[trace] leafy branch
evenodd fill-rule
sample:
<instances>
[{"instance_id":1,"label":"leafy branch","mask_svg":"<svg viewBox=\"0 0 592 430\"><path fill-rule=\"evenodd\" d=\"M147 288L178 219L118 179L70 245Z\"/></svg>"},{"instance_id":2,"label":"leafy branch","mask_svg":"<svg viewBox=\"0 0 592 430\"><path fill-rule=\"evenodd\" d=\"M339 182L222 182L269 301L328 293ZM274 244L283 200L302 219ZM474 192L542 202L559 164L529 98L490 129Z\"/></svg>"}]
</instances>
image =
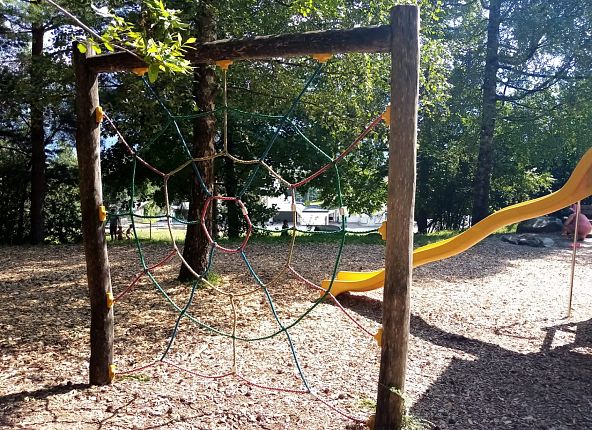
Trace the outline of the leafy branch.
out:
<instances>
[{"instance_id":1,"label":"leafy branch","mask_svg":"<svg viewBox=\"0 0 592 430\"><path fill-rule=\"evenodd\" d=\"M66 15L91 36L86 41L78 43L78 50L83 53L87 52L87 43L94 52L98 54L102 53L103 48L113 53L117 49L122 50L142 59L148 65L148 76L151 83L156 80L160 72L188 74L192 69L190 61L185 58L185 53L196 42L196 38L185 36L189 26L180 19L178 10L167 8L162 0L143 0L143 23L132 23L111 11L107 7L99 8L91 4L93 9L98 16L111 20L102 35L98 33L53 0L44 0Z\"/></svg>"}]
</instances>

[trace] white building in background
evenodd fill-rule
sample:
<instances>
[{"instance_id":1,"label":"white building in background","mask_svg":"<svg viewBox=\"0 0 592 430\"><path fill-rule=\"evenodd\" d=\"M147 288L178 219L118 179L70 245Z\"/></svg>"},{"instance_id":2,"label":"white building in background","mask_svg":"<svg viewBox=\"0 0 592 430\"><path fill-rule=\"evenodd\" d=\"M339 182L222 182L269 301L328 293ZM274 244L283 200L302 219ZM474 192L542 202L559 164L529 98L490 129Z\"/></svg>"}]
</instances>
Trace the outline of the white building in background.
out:
<instances>
[{"instance_id":1,"label":"white building in background","mask_svg":"<svg viewBox=\"0 0 592 430\"><path fill-rule=\"evenodd\" d=\"M271 223L280 223L287 220L291 224L293 221L292 199L290 197L280 196L276 197L264 196L262 200L266 207L271 208L275 207L277 213L268 221ZM302 224L302 216L305 206L302 202L296 202L295 204L297 224Z\"/></svg>"},{"instance_id":2,"label":"white building in background","mask_svg":"<svg viewBox=\"0 0 592 430\"><path fill-rule=\"evenodd\" d=\"M302 219L301 224L309 226L329 225L329 216L330 210L313 205L305 207L302 213Z\"/></svg>"},{"instance_id":3,"label":"white building in background","mask_svg":"<svg viewBox=\"0 0 592 430\"><path fill-rule=\"evenodd\" d=\"M329 209L316 205L305 206L302 202L296 202L297 225L302 226L323 226L340 224L344 215L347 217L348 224L362 228L375 228L381 225L386 219L386 206L380 211L372 215L364 214L348 214L347 208L335 208ZM262 199L266 207L275 207L278 212L273 218L269 220L269 223L281 223L285 220L292 224L293 219L291 198L283 196L275 197L264 196Z\"/></svg>"},{"instance_id":4,"label":"white building in background","mask_svg":"<svg viewBox=\"0 0 592 430\"><path fill-rule=\"evenodd\" d=\"M171 216L172 216L179 219L186 219L189 209L189 203L188 201L186 202L181 202L181 203L177 205L172 204L170 207Z\"/></svg>"},{"instance_id":5,"label":"white building in background","mask_svg":"<svg viewBox=\"0 0 592 430\"><path fill-rule=\"evenodd\" d=\"M371 215L365 214L353 214L348 217L348 222L363 225L373 226L377 225L381 225L386 219L386 207L375 213Z\"/></svg>"}]
</instances>

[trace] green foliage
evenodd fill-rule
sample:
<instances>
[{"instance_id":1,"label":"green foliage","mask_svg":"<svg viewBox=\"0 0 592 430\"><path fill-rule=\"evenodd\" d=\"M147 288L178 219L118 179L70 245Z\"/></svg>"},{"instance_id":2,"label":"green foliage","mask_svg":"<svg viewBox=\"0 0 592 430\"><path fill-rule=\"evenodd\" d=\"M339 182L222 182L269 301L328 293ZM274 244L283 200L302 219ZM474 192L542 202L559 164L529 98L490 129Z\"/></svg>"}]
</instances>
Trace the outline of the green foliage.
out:
<instances>
[{"instance_id":1,"label":"green foliage","mask_svg":"<svg viewBox=\"0 0 592 430\"><path fill-rule=\"evenodd\" d=\"M185 58L186 51L196 42L196 38L186 36L189 25L183 22L179 15L180 11L167 8L162 0L143 0L139 22L132 23L105 8L95 9L100 16L111 20L98 40L91 37L88 40L92 49L98 54L102 53L101 45L113 53L118 46L138 54L148 65L148 76L151 82L156 81L159 72L189 74L192 69L190 61ZM84 54L87 49L85 43L79 43L77 48Z\"/></svg>"},{"instance_id":2,"label":"green foliage","mask_svg":"<svg viewBox=\"0 0 592 430\"><path fill-rule=\"evenodd\" d=\"M440 230L433 233L423 234L414 234L414 248L422 247L423 246L453 237L459 234L460 232L456 230Z\"/></svg>"},{"instance_id":3,"label":"green foliage","mask_svg":"<svg viewBox=\"0 0 592 430\"><path fill-rule=\"evenodd\" d=\"M369 121L382 113L388 102L390 56L357 54L338 57L329 64L299 105L293 117L308 137L323 151L333 157L345 149ZM246 1L213 2L219 37L235 36L327 28L348 28L355 26L387 23L391 2L373 1L356 8L341 0L320 3L294 2L285 7L268 1L256 2ZM356 151L340 164L344 202L339 202L334 169L311 184L320 194L323 205L332 207L347 206L352 213L382 210L386 201L387 143L388 130L382 125ZM241 109L279 115L287 111L293 99L317 63L298 60L270 61L236 62L229 71L230 105ZM125 133L135 135L134 141L145 142L142 151L149 161L166 170L180 164L184 157L172 132L159 137L157 146L150 143L165 119L157 106L133 95L138 89L130 88L125 97L126 103L117 107L127 119ZM440 3L424 1L422 35L425 45L431 48L423 64L429 65L422 74L422 113L439 107L446 98L443 90L446 86L444 66L447 58L443 48L438 48ZM294 150L306 146L302 138L286 129L266 161L292 182L317 170L328 161L313 150ZM233 144L232 153L244 159L258 158L273 134L273 122L246 118L230 113L230 138ZM260 223L270 216L257 202L260 195L276 195L285 192L268 174L259 173L245 196L253 221ZM187 90L189 84L185 79L173 80L159 81L158 92L165 95L167 105L178 113L187 114L192 104L191 95ZM231 167L229 178L225 160L219 159L216 164L220 186L216 193L232 195L242 188L252 168ZM170 198L175 202L186 201L192 174L188 170L172 179L169 185ZM106 164L107 182L119 181L122 176L116 173L125 157L118 148L111 148L107 153ZM195 7L184 8L186 19L195 21ZM183 130L189 141L192 130L184 125ZM220 215L225 225L227 213L223 206ZM145 173L140 167L138 174L141 182ZM258 7L262 13L249 13ZM162 194L156 193L162 206ZM273 7L274 14L264 14ZM217 115L218 129L222 118ZM306 186L298 191L306 194Z\"/></svg>"},{"instance_id":4,"label":"green foliage","mask_svg":"<svg viewBox=\"0 0 592 430\"><path fill-rule=\"evenodd\" d=\"M500 58L505 67L498 73L500 94L509 98L498 103L490 210L550 192L563 184L588 145L592 121L592 82L589 75L591 5L583 0L503 1L504 20ZM30 153L27 111L34 102L45 109L48 163L47 226L51 242L77 240L78 210L75 200L75 168L59 158L63 147L73 145L73 94L71 69L66 53L72 40L81 33L44 2L25 8L18 1L4 1L0 8L4 20L0 33L0 182L0 193L6 208L0 220L0 242L19 242L28 234ZM481 115L481 90L487 12L479 1L443 2L422 0L418 2L422 16L422 42L416 218L420 226L453 229L461 228L471 205L471 189L477 157ZM175 115L202 111L193 101L191 71L183 58L201 25L197 17L198 3L170 0L170 8L156 0L142 2L108 1L110 9L89 10L86 2L60 1L89 26L102 29L93 42L103 53L123 46L144 57L151 66L149 77L159 77L155 88ZM373 118L382 113L389 99L390 55L347 54L334 57L293 114L302 131L331 158L340 153ZM343 0L278 2L274 0L210 1L218 38L383 24L387 24L392 1L374 0L354 3ZM136 77L122 74L101 79L101 101L135 149L149 162L168 172L187 158L171 129L155 139L168 118ZM343 203L336 198L337 185L333 169L311 184L324 206L348 206L350 213L381 210L386 198L387 146L388 130L381 124L359 147L338 166L342 182ZM317 63L304 58L234 63L229 72L229 105L251 112L283 114ZM267 161L290 180L305 177L327 161L290 130L284 131ZM126 206L130 197L122 192L131 184L132 160L119 143L114 145L110 127L103 127L103 149L104 199ZM234 154L245 159L260 157L278 122L230 114L230 131ZM245 197L252 219L258 224L270 216L258 202L260 195L278 195L287 191L266 174L259 173ZM149 214L161 212L164 205L163 181L145 168L137 166L136 200L153 201ZM216 161L217 194L233 194L240 190L252 168L228 165L221 159ZM31 22L41 22L52 28L45 56L32 64L29 54ZM169 195L173 204L187 200L193 177L189 168L169 180ZM193 131L191 118L179 122L189 144ZM552 84L543 91L528 92L546 81L545 75L553 75ZM43 70L36 82L31 82L31 66ZM221 114L215 114L216 126L221 130ZM221 148L220 135L216 136L217 149ZM218 91L217 107L223 104ZM220 217L228 216L224 205ZM179 72L174 77L162 72Z\"/></svg>"},{"instance_id":5,"label":"green foliage","mask_svg":"<svg viewBox=\"0 0 592 430\"><path fill-rule=\"evenodd\" d=\"M82 241L80 198L78 184L78 173L76 159L73 149L64 142L59 142L57 155L50 160L50 166L47 171L48 190L44 204L45 231L46 243L73 243Z\"/></svg>"},{"instance_id":6,"label":"green foliage","mask_svg":"<svg viewBox=\"0 0 592 430\"><path fill-rule=\"evenodd\" d=\"M17 148L13 147L14 143L0 139L0 199L3 203L0 219L0 243L22 243L28 231L28 203L27 198L28 194L29 172L29 158L27 153Z\"/></svg>"},{"instance_id":7,"label":"green foliage","mask_svg":"<svg viewBox=\"0 0 592 430\"><path fill-rule=\"evenodd\" d=\"M44 208L45 216L45 241L48 243L76 243L82 240L79 191L77 182L69 183L66 181L60 181L54 178L49 178L49 191L46 196Z\"/></svg>"}]
</instances>

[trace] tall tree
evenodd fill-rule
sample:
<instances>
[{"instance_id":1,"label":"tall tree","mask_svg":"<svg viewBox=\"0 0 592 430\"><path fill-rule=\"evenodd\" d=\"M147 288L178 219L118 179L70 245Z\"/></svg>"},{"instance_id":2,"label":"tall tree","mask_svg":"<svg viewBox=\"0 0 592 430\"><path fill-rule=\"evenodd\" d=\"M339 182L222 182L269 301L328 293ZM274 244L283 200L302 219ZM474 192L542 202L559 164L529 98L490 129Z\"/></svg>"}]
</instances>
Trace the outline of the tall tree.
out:
<instances>
[{"instance_id":1,"label":"tall tree","mask_svg":"<svg viewBox=\"0 0 592 430\"><path fill-rule=\"evenodd\" d=\"M490 0L489 7L489 14L487 24L487 32L485 66L483 73L481 116L481 125L478 163L474 181L474 194L472 216L473 222L477 222L486 217L489 211L489 198L492 164L492 154L494 133L496 117L497 87L497 74L499 67L499 37L501 18L501 6L502 0Z\"/></svg>"},{"instance_id":2,"label":"tall tree","mask_svg":"<svg viewBox=\"0 0 592 430\"><path fill-rule=\"evenodd\" d=\"M587 60L591 45L590 21L586 18L590 16L590 3L584 0L512 0L490 0L488 4L484 2L480 3L488 14L487 19L484 66L482 76L481 129L479 143L479 156L474 179L472 221L476 223L488 215L492 171L495 149L496 122L500 101L519 105L534 94L551 89L559 82L577 78L577 72Z\"/></svg>"},{"instance_id":3,"label":"tall tree","mask_svg":"<svg viewBox=\"0 0 592 430\"><path fill-rule=\"evenodd\" d=\"M191 194L189 204L188 221L200 221L208 196L213 191L214 175L214 164L213 160L197 162L201 181L197 178L191 182ZM183 253L183 257L196 273L201 274L206 270L208 264L207 255L209 243L200 223L188 225ZM193 93L195 102L201 111L208 112L215 110L216 84L216 77L215 70L211 65L200 64L195 67L193 78ZM193 125L192 155L197 158L213 156L215 152L214 142L216 131L216 122L213 115L197 116ZM216 26L213 13L214 7L211 1L201 1L198 6L195 22L196 36L202 42L214 41L216 37ZM179 279L183 281L194 279L192 272L186 265L182 265L179 274ZM211 233L212 225L212 204L205 215L205 226Z\"/></svg>"},{"instance_id":4,"label":"tall tree","mask_svg":"<svg viewBox=\"0 0 592 430\"><path fill-rule=\"evenodd\" d=\"M30 88L31 92L30 107L30 138L32 154L31 163L31 235L30 240L33 245L42 243L44 238L44 229L43 208L46 191L46 164L45 143L43 84L43 57L45 30L43 22L36 20L31 26L32 40L30 74L31 83Z\"/></svg>"},{"instance_id":5,"label":"tall tree","mask_svg":"<svg viewBox=\"0 0 592 430\"><path fill-rule=\"evenodd\" d=\"M72 143L71 134L73 128L72 107L73 98L72 87L72 72L68 54L73 36L76 31L60 13L45 2L31 1L23 8L24 2L16 0L0 1L0 68L4 76L0 97L3 107L1 115L0 134L8 133L14 141L17 135L27 141L17 143L30 157L28 165L29 177L22 186L27 188L19 203L17 236L26 235L32 244L42 243L46 237L44 205L47 195L53 191L48 188L47 170L57 149L58 140ZM85 5L78 2L62 1L64 5L71 6L76 13L86 11L86 16L90 15ZM17 82L12 88L5 82Z\"/></svg>"}]
</instances>

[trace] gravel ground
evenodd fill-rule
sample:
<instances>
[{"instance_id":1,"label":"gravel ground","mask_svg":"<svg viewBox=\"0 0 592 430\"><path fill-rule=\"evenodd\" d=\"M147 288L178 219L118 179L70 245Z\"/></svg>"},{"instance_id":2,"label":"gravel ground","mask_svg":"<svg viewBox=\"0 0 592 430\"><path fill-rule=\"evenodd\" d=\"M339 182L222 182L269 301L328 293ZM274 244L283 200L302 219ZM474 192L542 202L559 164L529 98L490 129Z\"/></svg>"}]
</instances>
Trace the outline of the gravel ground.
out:
<instances>
[{"instance_id":1,"label":"gravel ground","mask_svg":"<svg viewBox=\"0 0 592 430\"><path fill-rule=\"evenodd\" d=\"M188 312L213 332L182 318L170 349L161 363L179 314L145 277L115 305L115 362L119 373L113 386L87 387L89 316L82 246L28 247L0 247L0 301L0 428L57 429L359 429L374 408L380 351L371 336L381 324L381 290L339 297L351 320L335 303L318 304L303 320L297 320L315 304L318 293L284 271L288 245L250 245L246 252L254 269L269 286L276 315L239 256L216 254L214 270L219 275L218 288L196 290ZM407 385L409 413L427 429L591 429L592 425L592 248L586 242L578 251L571 318L566 318L571 254L569 242L555 236L555 248L532 248L508 244L494 236L459 256L416 269L414 277ZM316 283L331 273L338 248L328 245L297 245L291 262L296 271ZM128 243L109 247L114 290L121 293L140 269L135 248ZM345 247L342 270L373 270L382 266L384 246L354 245ZM191 295L190 288L174 281L179 262L174 260L153 272L170 300L184 307ZM156 264L172 249L164 245L145 245L147 264ZM232 332L249 339L279 334L265 340L235 342L220 333ZM295 351L305 382L298 371L290 344ZM234 372L239 376L204 378ZM134 373L125 372L158 362ZM290 336L277 327L280 320ZM307 384L315 395L304 393Z\"/></svg>"}]
</instances>

